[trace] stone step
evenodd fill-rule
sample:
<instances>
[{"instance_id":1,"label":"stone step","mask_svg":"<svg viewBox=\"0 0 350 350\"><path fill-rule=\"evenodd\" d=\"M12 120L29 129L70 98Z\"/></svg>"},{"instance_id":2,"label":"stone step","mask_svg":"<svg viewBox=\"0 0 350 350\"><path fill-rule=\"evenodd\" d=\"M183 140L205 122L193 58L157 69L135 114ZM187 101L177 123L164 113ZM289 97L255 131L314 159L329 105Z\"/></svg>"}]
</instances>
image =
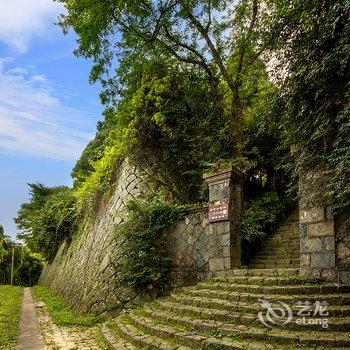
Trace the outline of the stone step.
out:
<instances>
[{"instance_id":1,"label":"stone step","mask_svg":"<svg viewBox=\"0 0 350 350\"><path fill-rule=\"evenodd\" d=\"M297 218L292 220L287 220L284 222L282 226L280 226L279 230L281 229L292 228L294 229L299 227L299 219Z\"/></svg>"},{"instance_id":2,"label":"stone step","mask_svg":"<svg viewBox=\"0 0 350 350\"><path fill-rule=\"evenodd\" d=\"M257 260L295 260L299 260L300 258L300 254L287 255L281 253L280 255L276 254L272 254L270 255L266 253L264 254L261 253L255 257L254 262Z\"/></svg>"},{"instance_id":3,"label":"stone step","mask_svg":"<svg viewBox=\"0 0 350 350\"><path fill-rule=\"evenodd\" d=\"M221 282L203 282L198 284L191 289L200 289L198 290L207 289L223 291L229 291L239 292L268 294L289 295L306 295L321 294L319 297L322 297L322 294L325 294L341 293L350 297L350 287L341 285L328 283L321 285L298 285L276 286L253 285L251 284L236 284Z\"/></svg>"},{"instance_id":4,"label":"stone step","mask_svg":"<svg viewBox=\"0 0 350 350\"><path fill-rule=\"evenodd\" d=\"M230 324L237 324L248 325L256 327L260 327L264 326L259 319L258 313L261 309L253 313L242 313L242 311L233 311L229 312L225 310L215 310L209 308L189 306L182 305L174 302L164 301L158 301L158 302L146 308L146 311L150 313L157 311L174 314L177 321L178 321L178 317L187 316L201 320L204 322L210 320L221 321ZM274 326L282 328L309 332L320 330L331 332L348 332L350 329L350 317L336 317L336 318L328 316L304 317L297 315L297 309L296 312L294 317L295 318L289 321L286 316L278 319L279 323ZM328 326L322 327L322 322L326 322ZM279 308L281 306L276 304ZM316 322L313 320L317 318Z\"/></svg>"},{"instance_id":5,"label":"stone step","mask_svg":"<svg viewBox=\"0 0 350 350\"><path fill-rule=\"evenodd\" d=\"M268 242L265 247L260 250L263 251L271 251L280 250L289 251L300 250L300 246L299 242L292 243L274 242Z\"/></svg>"},{"instance_id":6,"label":"stone step","mask_svg":"<svg viewBox=\"0 0 350 350\"><path fill-rule=\"evenodd\" d=\"M275 252L272 254L262 252L256 256L255 259L256 260L263 260L270 259L274 260L279 259L300 259L300 253L298 252L286 254L287 253L282 253L276 254Z\"/></svg>"},{"instance_id":7,"label":"stone step","mask_svg":"<svg viewBox=\"0 0 350 350\"><path fill-rule=\"evenodd\" d=\"M280 263L282 262L283 264L283 260L290 261L296 260L297 261L292 263L294 263L298 262L299 264L300 259L300 255L287 256L271 255L272 256L264 255L258 255L253 262L254 263L263 261L263 262L267 261L271 261L276 262L276 261Z\"/></svg>"},{"instance_id":8,"label":"stone step","mask_svg":"<svg viewBox=\"0 0 350 350\"><path fill-rule=\"evenodd\" d=\"M132 344L128 342L124 339L118 336L105 324L103 324L101 329L103 336L110 346L115 349L120 350L136 350L137 348Z\"/></svg>"},{"instance_id":9,"label":"stone step","mask_svg":"<svg viewBox=\"0 0 350 350\"><path fill-rule=\"evenodd\" d=\"M282 227L276 231L276 234L280 235L284 235L294 237L299 237L299 225L291 225L293 226L283 227Z\"/></svg>"},{"instance_id":10,"label":"stone step","mask_svg":"<svg viewBox=\"0 0 350 350\"><path fill-rule=\"evenodd\" d=\"M267 253L281 253L292 252L290 253L296 252L300 252L300 245L298 244L294 246L296 247L288 247L288 251L285 246L281 245L279 246L275 246L273 250L269 250L269 247L264 248L259 251L258 253L262 252Z\"/></svg>"},{"instance_id":11,"label":"stone step","mask_svg":"<svg viewBox=\"0 0 350 350\"><path fill-rule=\"evenodd\" d=\"M275 276L226 276L224 277L213 278L208 282L217 282L235 284L246 284L275 286L282 285L280 286L291 285L308 285L317 283L320 285L327 283L320 279L312 279L302 278L298 276L283 277Z\"/></svg>"},{"instance_id":12,"label":"stone step","mask_svg":"<svg viewBox=\"0 0 350 350\"><path fill-rule=\"evenodd\" d=\"M278 247L279 246L284 247L291 246L295 246L299 247L300 243L299 239L286 239L282 237L274 237L272 238L266 242L266 245L261 248L266 248L270 246Z\"/></svg>"},{"instance_id":13,"label":"stone step","mask_svg":"<svg viewBox=\"0 0 350 350\"><path fill-rule=\"evenodd\" d=\"M272 248L277 249L294 249L300 249L300 242L296 240L294 241L286 242L280 241L274 240L276 241L268 241L264 247L263 246L262 250L268 250Z\"/></svg>"},{"instance_id":14,"label":"stone step","mask_svg":"<svg viewBox=\"0 0 350 350\"><path fill-rule=\"evenodd\" d=\"M282 269L277 268L271 269L253 269L243 268L241 269L234 269L230 271L229 275L232 276L248 276L255 277L259 276L264 277L282 277L299 276L299 269L297 268L286 269L282 268Z\"/></svg>"},{"instance_id":15,"label":"stone step","mask_svg":"<svg viewBox=\"0 0 350 350\"><path fill-rule=\"evenodd\" d=\"M173 334L170 329L168 332L167 327L162 327L158 326L156 329L156 332L145 332L145 326L141 329L134 324L133 319L130 319L127 323L121 320L117 323L112 323L112 327L117 330L121 337L125 339L130 342L140 350L144 349L155 350L190 350L191 348L184 346L179 345L181 344L175 344ZM171 341L165 341L168 337Z\"/></svg>"},{"instance_id":16,"label":"stone step","mask_svg":"<svg viewBox=\"0 0 350 350\"><path fill-rule=\"evenodd\" d=\"M186 349L201 349L224 350L248 350L277 349L274 344L270 344L263 341L257 341L253 339L240 339L242 338L240 333L231 333L225 337L218 328L211 328L209 333L203 332L199 335L194 330L197 326L193 323L185 325L183 324L172 324L164 317L160 318L156 317L151 317L151 318L133 315L130 316L135 326L147 333L156 334L163 339L170 338L187 345ZM299 346L289 344L287 345L278 344L278 349L282 350L289 349L300 349ZM178 350L184 349L184 347L179 347ZM205 326L201 328L207 329Z\"/></svg>"},{"instance_id":17,"label":"stone step","mask_svg":"<svg viewBox=\"0 0 350 350\"><path fill-rule=\"evenodd\" d=\"M235 312L250 313L257 314L261 309L261 303L249 303L240 301L236 302L229 302L226 300L210 298L200 297L194 297L178 295L172 295L171 301L175 302L178 304L207 308L213 310L223 311L228 312L237 311ZM350 305L345 305L337 306L331 305L327 307L330 317L350 317ZM300 310L297 305L293 304L291 307L294 315L296 315Z\"/></svg>"},{"instance_id":18,"label":"stone step","mask_svg":"<svg viewBox=\"0 0 350 350\"><path fill-rule=\"evenodd\" d=\"M262 251L256 255L256 259L258 259L258 257L280 257L288 259L296 259L300 258L300 251L298 250L286 251L282 251L282 250L280 251L270 251L272 252L266 251Z\"/></svg>"},{"instance_id":19,"label":"stone step","mask_svg":"<svg viewBox=\"0 0 350 350\"><path fill-rule=\"evenodd\" d=\"M269 235L268 241L277 241L288 242L293 241L291 242L297 241L301 238L299 236L296 232L290 231L291 232L285 231L277 231L276 233L270 236Z\"/></svg>"},{"instance_id":20,"label":"stone step","mask_svg":"<svg viewBox=\"0 0 350 350\"><path fill-rule=\"evenodd\" d=\"M296 268L300 267L300 264L272 264L266 263L268 264L254 264L250 266L251 268L260 269L278 268L290 268L288 267Z\"/></svg>"},{"instance_id":21,"label":"stone step","mask_svg":"<svg viewBox=\"0 0 350 350\"><path fill-rule=\"evenodd\" d=\"M284 265L298 264L300 263L300 259L275 259L272 257L265 259L255 259L254 262L256 264L264 264L268 263L278 265L280 264L286 266Z\"/></svg>"},{"instance_id":22,"label":"stone step","mask_svg":"<svg viewBox=\"0 0 350 350\"><path fill-rule=\"evenodd\" d=\"M273 261L269 261L267 260L265 261L257 262L253 262L250 266L251 268L258 269L278 268L299 268L300 266L300 261L291 263L285 262L281 262L277 263Z\"/></svg>"},{"instance_id":23,"label":"stone step","mask_svg":"<svg viewBox=\"0 0 350 350\"><path fill-rule=\"evenodd\" d=\"M224 323L220 321L199 319L193 317L183 316L179 316L174 310L165 312L156 310L146 310L148 318L142 317L142 323L152 318L153 322L147 323L157 325L165 323L173 327L177 326L185 329L190 329L195 334L213 334L218 331L222 336L227 337L231 335L238 335L242 339L267 342L275 342L281 344L291 344L305 346L309 347L309 345L315 346L344 347L350 347L350 339L347 332L332 332L332 337L329 336L329 332L317 331L308 332L289 329L284 329L276 327L272 328L267 332L265 327L257 327L253 325L235 324Z\"/></svg>"},{"instance_id":24,"label":"stone step","mask_svg":"<svg viewBox=\"0 0 350 350\"><path fill-rule=\"evenodd\" d=\"M234 291L227 291L211 289L187 289L182 291L182 295L198 297L214 298L226 300L232 302L240 301L245 302L250 302L257 303L259 299L263 298L270 301L277 301L284 302L288 304L293 304L305 300L305 295L296 295L274 294L262 294L246 293ZM321 297L323 302L324 301L331 305L350 305L350 293L343 294L326 294L322 295L318 294L308 294L306 299L313 303L320 300Z\"/></svg>"}]
</instances>

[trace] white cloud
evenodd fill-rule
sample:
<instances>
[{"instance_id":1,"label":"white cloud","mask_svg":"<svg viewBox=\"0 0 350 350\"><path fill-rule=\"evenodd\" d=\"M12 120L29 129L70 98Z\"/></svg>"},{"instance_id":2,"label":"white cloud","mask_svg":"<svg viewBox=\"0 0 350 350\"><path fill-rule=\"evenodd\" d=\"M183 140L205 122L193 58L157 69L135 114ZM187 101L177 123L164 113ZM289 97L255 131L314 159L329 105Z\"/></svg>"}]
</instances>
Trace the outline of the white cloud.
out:
<instances>
[{"instance_id":1,"label":"white cloud","mask_svg":"<svg viewBox=\"0 0 350 350\"><path fill-rule=\"evenodd\" d=\"M54 90L45 76L32 73L30 68L22 67L6 70L6 60L0 58L0 153L34 155L59 160L72 160L77 158L86 144L92 136L88 130L92 130L95 121L87 111L69 107L62 102L55 94Z\"/></svg>"},{"instance_id":2,"label":"white cloud","mask_svg":"<svg viewBox=\"0 0 350 350\"><path fill-rule=\"evenodd\" d=\"M52 0L1 0L0 9L0 40L14 48L19 52L23 52L27 51L29 42L35 37L43 37L49 32L49 28L53 26L58 14L62 11L62 7L63 6Z\"/></svg>"}]
</instances>

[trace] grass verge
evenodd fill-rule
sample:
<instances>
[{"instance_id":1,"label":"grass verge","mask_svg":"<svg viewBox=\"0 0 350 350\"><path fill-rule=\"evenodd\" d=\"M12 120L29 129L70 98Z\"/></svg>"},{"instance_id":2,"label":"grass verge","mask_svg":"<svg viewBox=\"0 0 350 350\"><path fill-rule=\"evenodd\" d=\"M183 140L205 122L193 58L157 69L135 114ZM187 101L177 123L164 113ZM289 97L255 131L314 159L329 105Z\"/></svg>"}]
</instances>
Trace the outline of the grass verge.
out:
<instances>
[{"instance_id":1,"label":"grass verge","mask_svg":"<svg viewBox=\"0 0 350 350\"><path fill-rule=\"evenodd\" d=\"M93 335L98 345L101 350L114 350L115 348L110 345L108 341L104 338L102 331L100 327L98 327L95 331Z\"/></svg>"},{"instance_id":2,"label":"grass verge","mask_svg":"<svg viewBox=\"0 0 350 350\"><path fill-rule=\"evenodd\" d=\"M66 301L54 294L47 288L39 285L34 287L34 296L44 302L51 317L54 323L58 325L67 326L92 326L97 324L101 322L101 318L90 314L86 314L82 315L77 313L70 307Z\"/></svg>"},{"instance_id":3,"label":"grass verge","mask_svg":"<svg viewBox=\"0 0 350 350\"><path fill-rule=\"evenodd\" d=\"M21 310L22 296L22 287L0 286L0 349L14 349L17 336Z\"/></svg>"}]
</instances>

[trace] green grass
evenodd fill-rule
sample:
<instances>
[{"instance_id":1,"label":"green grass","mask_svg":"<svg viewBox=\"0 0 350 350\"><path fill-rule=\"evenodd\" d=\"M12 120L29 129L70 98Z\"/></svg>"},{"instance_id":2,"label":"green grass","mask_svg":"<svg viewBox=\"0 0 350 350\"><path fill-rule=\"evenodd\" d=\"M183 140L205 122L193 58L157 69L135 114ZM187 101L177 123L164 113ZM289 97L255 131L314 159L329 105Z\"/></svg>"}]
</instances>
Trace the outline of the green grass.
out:
<instances>
[{"instance_id":1,"label":"green grass","mask_svg":"<svg viewBox=\"0 0 350 350\"><path fill-rule=\"evenodd\" d=\"M96 341L98 345L101 350L114 350L114 346L113 348L104 337L102 332L100 328L98 327L93 334Z\"/></svg>"},{"instance_id":2,"label":"green grass","mask_svg":"<svg viewBox=\"0 0 350 350\"><path fill-rule=\"evenodd\" d=\"M39 285L34 287L34 293L35 297L43 301L45 304L52 319L55 324L65 326L92 326L102 321L99 317L93 315L87 314L82 315L77 313L70 307L66 301L54 294L47 288Z\"/></svg>"},{"instance_id":3,"label":"green grass","mask_svg":"<svg viewBox=\"0 0 350 350\"><path fill-rule=\"evenodd\" d=\"M14 349L17 336L20 317L22 297L22 287L0 286L0 349Z\"/></svg>"}]
</instances>

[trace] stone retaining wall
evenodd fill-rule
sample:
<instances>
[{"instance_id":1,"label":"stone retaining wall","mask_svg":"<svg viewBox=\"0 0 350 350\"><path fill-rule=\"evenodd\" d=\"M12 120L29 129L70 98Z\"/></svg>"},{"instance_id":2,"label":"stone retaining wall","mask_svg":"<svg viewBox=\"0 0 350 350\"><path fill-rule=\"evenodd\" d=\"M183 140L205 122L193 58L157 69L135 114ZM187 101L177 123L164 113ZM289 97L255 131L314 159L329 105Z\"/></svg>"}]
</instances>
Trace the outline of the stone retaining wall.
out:
<instances>
[{"instance_id":1,"label":"stone retaining wall","mask_svg":"<svg viewBox=\"0 0 350 350\"><path fill-rule=\"evenodd\" d=\"M204 207L196 210L189 210L185 217L167 230L168 244L168 252L172 266L171 280L173 287L184 285L192 284L204 279L209 276L209 260L213 253L210 250L210 243L211 239L209 232L208 208Z\"/></svg>"},{"instance_id":2,"label":"stone retaining wall","mask_svg":"<svg viewBox=\"0 0 350 350\"><path fill-rule=\"evenodd\" d=\"M77 310L83 312L92 312L98 314L112 314L121 306L128 303L137 302L137 297L131 290L120 284L116 273L121 256L123 243L122 238L117 238L115 232L119 224L123 221L122 214L128 200L140 194L151 190L146 176L146 172L124 161L119 170L112 196L106 204L101 204L95 220L92 227L77 233L70 243L66 242L61 246L53 262L44 268L39 282L65 298Z\"/></svg>"},{"instance_id":3,"label":"stone retaining wall","mask_svg":"<svg viewBox=\"0 0 350 350\"><path fill-rule=\"evenodd\" d=\"M339 276L340 282L350 284L350 209L348 209L335 216L336 248L336 253L337 265Z\"/></svg>"},{"instance_id":4,"label":"stone retaining wall","mask_svg":"<svg viewBox=\"0 0 350 350\"><path fill-rule=\"evenodd\" d=\"M54 292L62 296L77 310L81 312L90 312L98 314L113 314L126 305L139 304L148 295L137 295L118 280L117 273L123 251L123 238L117 235L118 226L123 220L123 212L127 201L143 193L151 191L151 185L146 172L124 161L119 169L112 195L107 202L101 204L92 227L85 229L75 235L70 243L66 242L62 244L53 262L45 267L40 278L40 283L48 287ZM210 238L208 234L208 208L203 208L199 210L189 211L185 218L171 228L167 230L169 255L172 260L172 268L171 278L173 287L196 283L196 282L208 276Z\"/></svg>"}]
</instances>

